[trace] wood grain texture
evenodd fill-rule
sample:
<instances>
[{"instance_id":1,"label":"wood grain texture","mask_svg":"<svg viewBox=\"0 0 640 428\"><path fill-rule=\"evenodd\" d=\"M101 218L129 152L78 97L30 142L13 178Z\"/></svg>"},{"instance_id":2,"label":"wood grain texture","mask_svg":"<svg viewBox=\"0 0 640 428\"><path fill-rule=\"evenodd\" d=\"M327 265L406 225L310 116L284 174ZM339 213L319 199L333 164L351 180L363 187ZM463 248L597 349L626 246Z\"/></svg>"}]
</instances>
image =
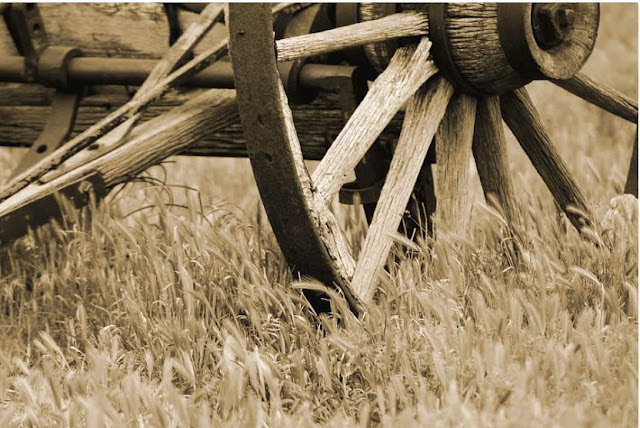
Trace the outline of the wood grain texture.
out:
<instances>
[{"instance_id":1,"label":"wood grain texture","mask_svg":"<svg viewBox=\"0 0 640 428\"><path fill-rule=\"evenodd\" d=\"M143 83L133 96L131 102L137 102L155 90L156 86L172 72L191 54L193 49L203 38L221 16L225 5L212 3L204 8L200 14L198 19L191 24L187 30L183 32L162 58L153 68ZM66 168L59 168L61 171L52 171L48 174L55 173L56 177L65 173L70 164L81 165L90 161L117 147L119 143L123 141L129 131L142 115L134 109L128 113L130 118L103 136L100 142L94 142L91 150L80 151L72 158L73 162L66 163Z\"/></svg>"},{"instance_id":2,"label":"wood grain texture","mask_svg":"<svg viewBox=\"0 0 640 428\"><path fill-rule=\"evenodd\" d=\"M159 62L154 67L144 82L137 91L134 99L141 96L150 90L162 80L175 70L178 65L186 59L193 49L205 36L222 14L224 8L224 4L210 3L201 12L198 17L179 37L176 41L167 51Z\"/></svg>"},{"instance_id":3,"label":"wood grain texture","mask_svg":"<svg viewBox=\"0 0 640 428\"><path fill-rule=\"evenodd\" d=\"M566 214L573 225L579 230L591 223L590 219L592 216L587 206L586 200L564 162L561 158L553 144L532 101L525 88L521 88L504 94L500 98L503 118L509 127L557 202Z\"/></svg>"},{"instance_id":4,"label":"wood grain texture","mask_svg":"<svg viewBox=\"0 0 640 428\"><path fill-rule=\"evenodd\" d=\"M135 116L142 109L156 101L167 92L191 76L217 60L227 52L227 40L223 40L213 47L197 56L186 64L163 79L150 90L137 99L132 100L115 111L108 116L48 155L37 163L10 180L0 191L0 202L57 167L65 161L76 154L119 125Z\"/></svg>"},{"instance_id":5,"label":"wood grain texture","mask_svg":"<svg viewBox=\"0 0 640 428\"><path fill-rule=\"evenodd\" d=\"M453 93L453 88L446 79L439 77L429 82L417 91L410 101L403 126L377 206L352 280L353 288L365 305L371 303L377 281L375 280L384 265L393 241L393 236L397 231L413 189L424 162L429 147L440 122L444 116L447 105Z\"/></svg>"},{"instance_id":6,"label":"wood grain texture","mask_svg":"<svg viewBox=\"0 0 640 428\"><path fill-rule=\"evenodd\" d=\"M235 91L213 89L204 93L182 106L178 107L163 115L137 127L131 132L126 143L98 158L73 169L68 173L44 183L32 183L21 191L0 203L0 218L16 209L39 199L94 172L100 173L107 188L129 180L149 167L158 163L167 157L178 152L202 136L226 126L237 119Z\"/></svg>"},{"instance_id":7,"label":"wood grain texture","mask_svg":"<svg viewBox=\"0 0 640 428\"><path fill-rule=\"evenodd\" d=\"M436 215L437 219L435 231L436 239L440 232L453 233L460 236L464 236L469 219L470 211L468 200L469 178L469 169L472 151L472 146L477 99L457 92L452 99L435 136L437 169L436 191L438 199L438 205Z\"/></svg>"},{"instance_id":8,"label":"wood grain texture","mask_svg":"<svg viewBox=\"0 0 640 428\"><path fill-rule=\"evenodd\" d=\"M510 65L501 46L499 37L497 7L497 3L449 3L445 6L448 20L447 31L451 48L451 54L457 66L464 77L477 88L481 88L490 93L500 93L524 85L530 80L522 76Z\"/></svg>"},{"instance_id":9,"label":"wood grain texture","mask_svg":"<svg viewBox=\"0 0 640 428\"><path fill-rule=\"evenodd\" d=\"M582 73L578 73L574 77L564 80L552 80L552 82L586 101L599 107L615 115L633 123L638 123L638 102L603 83L595 80Z\"/></svg>"},{"instance_id":10,"label":"wood grain texture","mask_svg":"<svg viewBox=\"0 0 640 428\"><path fill-rule=\"evenodd\" d=\"M486 201L502 212L507 222L514 226L519 225L519 218L513 183L509 169L509 163L505 136L500 108L500 102L498 96L479 98L476 113L476 119L472 149L478 173ZM493 200L500 205L495 206Z\"/></svg>"},{"instance_id":11,"label":"wood grain texture","mask_svg":"<svg viewBox=\"0 0 640 428\"><path fill-rule=\"evenodd\" d=\"M39 8L51 45L73 46L81 48L86 56L119 56L133 58L160 58L169 47L169 29L166 15L161 3L40 3ZM218 24L205 37L203 43L194 50L199 53L227 35L224 24ZM0 55L16 55L15 48L2 20L0 23ZM190 24L199 19L199 14L179 9L177 15L182 29L186 29Z\"/></svg>"},{"instance_id":12,"label":"wood grain texture","mask_svg":"<svg viewBox=\"0 0 640 428\"><path fill-rule=\"evenodd\" d=\"M428 30L428 19L426 15L413 12L394 14L377 20L364 22L316 33L283 39L276 41L277 61L287 61L324 54L367 44L381 42L398 38L425 35Z\"/></svg>"},{"instance_id":13,"label":"wood grain texture","mask_svg":"<svg viewBox=\"0 0 640 428\"><path fill-rule=\"evenodd\" d=\"M410 47L401 48L397 50L389 66L376 80L363 100L351 117L313 174L313 181L319 193L327 203L340 188L347 174L353 169L400 108L423 83L438 70L429 58L429 51L431 44L427 38L423 38L416 48Z\"/></svg>"},{"instance_id":14,"label":"wood grain texture","mask_svg":"<svg viewBox=\"0 0 640 428\"><path fill-rule=\"evenodd\" d=\"M0 115L4 120L0 122L0 146L28 147L35 141L42 130L49 114L53 90L36 85L0 84ZM310 103L292 106L294 119L305 159L322 160L328 148L340 132L344 124L339 94L322 93ZM128 101L130 97L124 88L110 87L82 99L72 135L76 136ZM183 153L193 155L247 157L245 142L239 122L206 136L187 148ZM167 94L155 104L145 109L140 121L147 121L165 112L204 91L200 89L179 89ZM399 111L378 139L385 145L394 144L399 134L404 113Z\"/></svg>"}]
</instances>

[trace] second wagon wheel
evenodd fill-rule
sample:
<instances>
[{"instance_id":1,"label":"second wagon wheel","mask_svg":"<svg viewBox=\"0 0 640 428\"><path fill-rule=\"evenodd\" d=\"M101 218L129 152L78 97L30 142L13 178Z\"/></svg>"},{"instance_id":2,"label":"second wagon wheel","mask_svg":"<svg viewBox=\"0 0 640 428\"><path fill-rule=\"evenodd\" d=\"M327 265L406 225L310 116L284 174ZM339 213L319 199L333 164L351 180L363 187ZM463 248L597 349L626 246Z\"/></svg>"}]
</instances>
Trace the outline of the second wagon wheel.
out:
<instances>
[{"instance_id":1,"label":"second wagon wheel","mask_svg":"<svg viewBox=\"0 0 640 428\"><path fill-rule=\"evenodd\" d=\"M438 211L442 227L461 228L466 220L462 214L467 168L473 152L485 194L494 193L509 222L518 221L501 120L506 121L557 202L577 229L591 223L586 200L553 145L523 85L535 79L547 79L610 112L637 124L637 102L579 73L594 46L599 19L598 4L457 4L397 5L394 14L319 33L275 42L269 5L229 4L230 45L239 109L256 181L276 237L289 264L295 269L341 289L354 310L361 311L372 301L378 276L383 268L395 234L432 140L436 144ZM277 62L375 43L385 43L381 48L365 48L365 52L377 69L383 69L312 175L306 170L287 98L277 71ZM403 104L407 103L403 126L359 259L355 261L327 204ZM359 11L382 10L370 5Z\"/></svg>"}]
</instances>

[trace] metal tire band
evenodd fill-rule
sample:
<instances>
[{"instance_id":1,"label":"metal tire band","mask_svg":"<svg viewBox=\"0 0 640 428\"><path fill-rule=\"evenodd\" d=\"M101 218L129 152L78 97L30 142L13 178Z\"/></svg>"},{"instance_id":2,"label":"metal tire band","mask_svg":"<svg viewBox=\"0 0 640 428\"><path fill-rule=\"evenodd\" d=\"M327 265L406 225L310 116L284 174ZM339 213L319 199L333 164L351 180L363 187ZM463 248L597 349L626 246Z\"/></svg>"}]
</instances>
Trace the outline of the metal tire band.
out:
<instances>
[{"instance_id":1,"label":"metal tire band","mask_svg":"<svg viewBox=\"0 0 640 428\"><path fill-rule=\"evenodd\" d=\"M531 6L517 3L497 3L498 30L500 43L509 65L521 75L529 79L536 80L543 79L544 75L540 72L539 68L531 54L529 45L522 27L526 25L531 26Z\"/></svg>"}]
</instances>

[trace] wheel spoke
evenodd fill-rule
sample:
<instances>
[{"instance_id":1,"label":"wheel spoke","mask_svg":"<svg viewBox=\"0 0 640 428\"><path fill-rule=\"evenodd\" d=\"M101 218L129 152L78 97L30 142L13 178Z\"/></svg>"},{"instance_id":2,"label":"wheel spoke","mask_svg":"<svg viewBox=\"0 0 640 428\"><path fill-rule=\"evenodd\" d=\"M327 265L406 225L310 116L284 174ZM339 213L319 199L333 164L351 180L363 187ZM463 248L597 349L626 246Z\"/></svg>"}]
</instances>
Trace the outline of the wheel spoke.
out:
<instances>
[{"instance_id":1,"label":"wheel spoke","mask_svg":"<svg viewBox=\"0 0 640 428\"><path fill-rule=\"evenodd\" d=\"M634 145L626 183L624 193L635 195L638 198L638 130L636 133Z\"/></svg>"},{"instance_id":2,"label":"wheel spoke","mask_svg":"<svg viewBox=\"0 0 640 428\"><path fill-rule=\"evenodd\" d=\"M552 80L552 82L586 101L599 107L615 115L634 123L638 124L638 102L605 84L594 80L582 73L578 73L572 78L565 80Z\"/></svg>"},{"instance_id":3,"label":"wheel spoke","mask_svg":"<svg viewBox=\"0 0 640 428\"><path fill-rule=\"evenodd\" d=\"M521 88L504 94L500 98L503 118L553 195L572 223L579 230L591 223L589 219L592 215L587 207L586 200L564 162L559 155L542 123L541 119L525 88Z\"/></svg>"},{"instance_id":4,"label":"wheel spoke","mask_svg":"<svg viewBox=\"0 0 640 428\"><path fill-rule=\"evenodd\" d=\"M429 58L429 51L431 44L427 38L423 38L416 48L406 47L398 49L389 66L376 80L362 102L355 111L318 166L313 175L313 181L319 193L325 201L329 201L341 186L347 173L353 169L401 107L427 79L437 72L437 68Z\"/></svg>"},{"instance_id":5,"label":"wheel spoke","mask_svg":"<svg viewBox=\"0 0 640 428\"><path fill-rule=\"evenodd\" d=\"M439 77L421 88L411 99L404 121L402 129L380 197L352 282L353 289L365 304L369 303L373 295L376 275L384 265L388 253L392 244L392 235L396 233L417 178L436 130L445 113L446 107L453 92L453 88L444 78Z\"/></svg>"},{"instance_id":6,"label":"wheel spoke","mask_svg":"<svg viewBox=\"0 0 640 428\"><path fill-rule=\"evenodd\" d=\"M428 31L428 17L424 14L412 12L389 15L379 19L355 24L315 33L278 40L276 44L277 61L287 61L324 54L341 50L402 37L406 37L426 35Z\"/></svg>"},{"instance_id":7,"label":"wheel spoke","mask_svg":"<svg viewBox=\"0 0 640 428\"><path fill-rule=\"evenodd\" d=\"M437 195L438 199L436 237L439 229L458 234L463 234L469 217L468 202L468 196L469 166L471 158L476 106L477 102L476 98L462 94L456 94L450 103L444 118L435 136L437 168Z\"/></svg>"},{"instance_id":8,"label":"wheel spoke","mask_svg":"<svg viewBox=\"0 0 640 428\"><path fill-rule=\"evenodd\" d=\"M491 204L494 198L499 205L498 209L503 212L508 223L513 226L518 219L517 206L511 176L509 172L509 167L505 137L500 109L500 102L497 96L482 98L478 101L472 150L478 173L487 202Z\"/></svg>"}]
</instances>

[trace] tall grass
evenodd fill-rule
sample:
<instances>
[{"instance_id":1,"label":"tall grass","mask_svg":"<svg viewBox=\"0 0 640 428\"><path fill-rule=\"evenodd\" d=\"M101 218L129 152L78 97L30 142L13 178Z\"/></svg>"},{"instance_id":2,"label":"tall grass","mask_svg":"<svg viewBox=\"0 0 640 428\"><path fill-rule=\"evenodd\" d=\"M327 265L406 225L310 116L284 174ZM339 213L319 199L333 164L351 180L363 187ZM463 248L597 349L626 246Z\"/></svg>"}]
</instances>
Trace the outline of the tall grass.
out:
<instances>
[{"instance_id":1,"label":"tall grass","mask_svg":"<svg viewBox=\"0 0 640 428\"><path fill-rule=\"evenodd\" d=\"M637 389L638 258L637 219L614 213L607 220L610 228L595 228L590 239L582 239L555 210L547 191L512 140L512 163L524 223L516 239L521 250L516 270L505 253L504 219L483 203L476 179L473 190L475 199L470 236L433 240L424 236L409 252L400 241L368 315L356 321L338 296L333 299L334 317L314 314L299 288L323 286L306 277L293 281L259 205L247 162L181 159L151 173L171 183L189 183L200 191L148 182L131 185L93 211L90 223L80 215L74 224L52 225L0 251L0 426L325 426L430 426L637 426ZM624 181L634 128L544 83L532 85L531 92L564 156L601 219ZM637 32L636 5L603 5L601 39L586 71L629 93L637 92L637 42L624 31ZM343 216L352 243L357 246L363 236L362 219L349 212ZM613 73L614 62L624 73Z\"/></svg>"}]
</instances>

